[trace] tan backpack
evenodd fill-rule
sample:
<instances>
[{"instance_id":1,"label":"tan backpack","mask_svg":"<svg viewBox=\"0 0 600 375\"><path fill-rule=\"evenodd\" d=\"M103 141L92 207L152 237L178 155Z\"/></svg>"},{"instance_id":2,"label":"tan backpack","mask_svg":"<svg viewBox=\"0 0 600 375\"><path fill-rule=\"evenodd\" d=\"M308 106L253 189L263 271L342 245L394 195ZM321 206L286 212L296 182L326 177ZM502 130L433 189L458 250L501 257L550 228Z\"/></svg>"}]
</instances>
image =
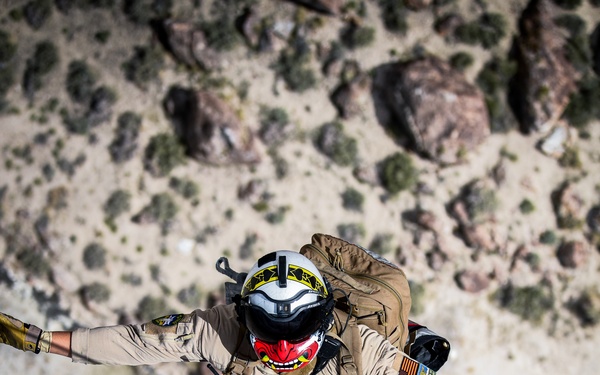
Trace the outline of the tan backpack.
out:
<instances>
[{"instance_id":1,"label":"tan backpack","mask_svg":"<svg viewBox=\"0 0 600 375\"><path fill-rule=\"evenodd\" d=\"M303 245L300 252L314 263L335 289L336 308L349 314L356 319L357 324L363 324L377 331L401 351L403 351L408 335L408 316L411 305L411 297L407 278L401 269L379 255L361 247L330 235L322 234L313 234L310 244Z\"/></svg>"}]
</instances>

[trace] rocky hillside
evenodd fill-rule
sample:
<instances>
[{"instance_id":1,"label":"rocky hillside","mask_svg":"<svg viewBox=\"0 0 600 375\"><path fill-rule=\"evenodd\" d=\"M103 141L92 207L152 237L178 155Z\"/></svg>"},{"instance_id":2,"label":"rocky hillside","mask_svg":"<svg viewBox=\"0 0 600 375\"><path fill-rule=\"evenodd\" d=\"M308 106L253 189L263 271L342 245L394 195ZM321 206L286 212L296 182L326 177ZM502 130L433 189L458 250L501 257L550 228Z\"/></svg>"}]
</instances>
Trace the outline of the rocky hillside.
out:
<instances>
[{"instance_id":1,"label":"rocky hillside","mask_svg":"<svg viewBox=\"0 0 600 375\"><path fill-rule=\"evenodd\" d=\"M413 300L411 317L448 338L453 346L451 359L439 373L536 374L595 372L600 318L600 34L599 0L309 0L287 1L265 0L0 0L0 310L53 330L143 321L172 312L204 308L222 302L220 285L227 280L213 269L217 259L226 254L234 268L245 270L265 251L300 248L316 232L330 233L366 246L402 266L411 281ZM154 367L82 367L62 358L23 355L0 347L2 365L12 372L47 373L202 374L198 365L171 364Z\"/></svg>"}]
</instances>

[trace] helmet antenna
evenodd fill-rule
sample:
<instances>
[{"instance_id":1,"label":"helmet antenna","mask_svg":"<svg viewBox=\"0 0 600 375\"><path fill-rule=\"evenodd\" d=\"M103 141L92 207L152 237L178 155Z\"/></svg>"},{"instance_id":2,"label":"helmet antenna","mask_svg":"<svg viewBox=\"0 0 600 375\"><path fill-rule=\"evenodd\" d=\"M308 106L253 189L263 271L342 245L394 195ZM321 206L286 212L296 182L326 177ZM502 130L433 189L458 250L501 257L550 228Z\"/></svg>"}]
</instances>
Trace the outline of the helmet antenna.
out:
<instances>
[{"instance_id":1,"label":"helmet antenna","mask_svg":"<svg viewBox=\"0 0 600 375\"><path fill-rule=\"evenodd\" d=\"M280 256L278 260L278 270L277 268L279 285L282 289L287 287L287 261L286 256Z\"/></svg>"}]
</instances>

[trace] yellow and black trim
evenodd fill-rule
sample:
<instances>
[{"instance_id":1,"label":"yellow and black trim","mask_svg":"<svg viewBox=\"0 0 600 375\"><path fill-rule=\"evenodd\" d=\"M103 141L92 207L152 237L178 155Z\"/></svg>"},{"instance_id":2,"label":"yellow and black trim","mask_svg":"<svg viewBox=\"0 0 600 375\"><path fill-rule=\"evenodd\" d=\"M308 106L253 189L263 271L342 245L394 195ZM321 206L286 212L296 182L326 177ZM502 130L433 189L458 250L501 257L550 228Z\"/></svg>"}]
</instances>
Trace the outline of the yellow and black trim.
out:
<instances>
[{"instance_id":1,"label":"yellow and black trim","mask_svg":"<svg viewBox=\"0 0 600 375\"><path fill-rule=\"evenodd\" d=\"M288 267L287 280L299 282L324 297L328 295L327 287L322 283L316 275L304 268L290 264ZM250 277L244 286L242 292L242 296L245 296L255 291L265 284L279 280L278 279L277 265L274 265L260 270Z\"/></svg>"}]
</instances>

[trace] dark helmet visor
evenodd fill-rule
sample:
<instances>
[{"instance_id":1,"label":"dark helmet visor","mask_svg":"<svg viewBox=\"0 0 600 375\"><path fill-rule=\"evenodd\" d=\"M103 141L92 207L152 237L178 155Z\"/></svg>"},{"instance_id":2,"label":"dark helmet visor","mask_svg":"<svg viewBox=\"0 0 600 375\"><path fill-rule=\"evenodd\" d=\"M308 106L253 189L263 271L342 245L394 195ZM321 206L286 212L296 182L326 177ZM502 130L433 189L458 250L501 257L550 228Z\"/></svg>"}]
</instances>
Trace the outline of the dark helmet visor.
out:
<instances>
[{"instance_id":1,"label":"dark helmet visor","mask_svg":"<svg viewBox=\"0 0 600 375\"><path fill-rule=\"evenodd\" d=\"M300 309L290 316L282 317L278 317L267 313L259 307L246 304L245 309L245 322L247 327L252 334L261 340L273 343L280 340L295 341L304 339L318 330L323 324L331 311L332 304L331 297L322 300L310 306Z\"/></svg>"}]
</instances>

